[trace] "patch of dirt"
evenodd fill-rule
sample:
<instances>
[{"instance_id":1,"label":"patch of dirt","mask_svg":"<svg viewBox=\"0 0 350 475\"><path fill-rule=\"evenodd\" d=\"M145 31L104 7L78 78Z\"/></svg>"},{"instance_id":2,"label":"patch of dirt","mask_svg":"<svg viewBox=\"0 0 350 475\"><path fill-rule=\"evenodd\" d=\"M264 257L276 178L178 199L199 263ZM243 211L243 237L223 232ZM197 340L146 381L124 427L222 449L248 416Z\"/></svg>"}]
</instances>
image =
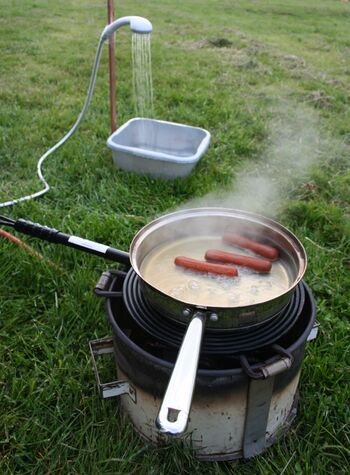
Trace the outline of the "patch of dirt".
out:
<instances>
[{"instance_id":1,"label":"patch of dirt","mask_svg":"<svg viewBox=\"0 0 350 475\"><path fill-rule=\"evenodd\" d=\"M231 47L233 44L234 43L226 38L222 37L220 38L214 38L208 39L208 43L212 46L219 48L227 47Z\"/></svg>"},{"instance_id":2,"label":"patch of dirt","mask_svg":"<svg viewBox=\"0 0 350 475\"><path fill-rule=\"evenodd\" d=\"M201 39L199 40L183 42L180 44L187 50L193 50L197 49L208 48L208 41L205 39ZM179 44L178 42L175 44Z\"/></svg>"},{"instance_id":3,"label":"patch of dirt","mask_svg":"<svg viewBox=\"0 0 350 475\"><path fill-rule=\"evenodd\" d=\"M316 192L318 188L317 184L313 181L311 181L306 183L305 182L304 186L308 192L314 193Z\"/></svg>"},{"instance_id":4,"label":"patch of dirt","mask_svg":"<svg viewBox=\"0 0 350 475\"><path fill-rule=\"evenodd\" d=\"M212 48L225 49L229 49L233 48L233 42L227 38L222 37L218 38L206 38L198 40L182 42L178 44L188 50L207 48L214 49Z\"/></svg>"},{"instance_id":5,"label":"patch of dirt","mask_svg":"<svg viewBox=\"0 0 350 475\"><path fill-rule=\"evenodd\" d=\"M289 54L287 55L283 55L281 58L288 64L288 68L290 69L299 68L299 67L304 68L306 65L306 63L304 59L295 55Z\"/></svg>"},{"instance_id":6,"label":"patch of dirt","mask_svg":"<svg viewBox=\"0 0 350 475\"><path fill-rule=\"evenodd\" d=\"M313 104L315 107L320 108L327 108L331 106L332 98L324 93L323 91L318 90L316 91L312 91L307 97L307 101Z\"/></svg>"},{"instance_id":7,"label":"patch of dirt","mask_svg":"<svg viewBox=\"0 0 350 475\"><path fill-rule=\"evenodd\" d=\"M326 83L330 85L339 86L344 86L344 83L340 80L335 78L331 78L324 81L326 82Z\"/></svg>"},{"instance_id":8,"label":"patch of dirt","mask_svg":"<svg viewBox=\"0 0 350 475\"><path fill-rule=\"evenodd\" d=\"M239 30L238 30L231 28L226 28L228 27L222 29L223 34L224 33L226 33L229 35L234 35L241 39L247 39L247 34Z\"/></svg>"}]
</instances>

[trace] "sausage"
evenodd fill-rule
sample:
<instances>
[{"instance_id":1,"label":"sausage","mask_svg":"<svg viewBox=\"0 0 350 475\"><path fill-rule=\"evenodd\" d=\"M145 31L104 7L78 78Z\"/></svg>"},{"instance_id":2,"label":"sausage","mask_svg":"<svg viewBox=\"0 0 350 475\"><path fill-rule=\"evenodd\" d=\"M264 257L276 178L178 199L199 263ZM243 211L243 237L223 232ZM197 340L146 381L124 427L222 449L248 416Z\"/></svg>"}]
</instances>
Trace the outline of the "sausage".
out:
<instances>
[{"instance_id":1,"label":"sausage","mask_svg":"<svg viewBox=\"0 0 350 475\"><path fill-rule=\"evenodd\" d=\"M194 259L182 256L177 256L174 261L176 265L188 269L199 272L210 273L222 275L229 277L234 277L238 275L238 272L236 267L229 265L209 263L207 262Z\"/></svg>"},{"instance_id":2,"label":"sausage","mask_svg":"<svg viewBox=\"0 0 350 475\"><path fill-rule=\"evenodd\" d=\"M224 241L230 244L236 245L239 247L248 249L254 252L259 255L272 260L276 260L279 255L278 249L268 245L263 244L234 233L225 233L223 237Z\"/></svg>"},{"instance_id":3,"label":"sausage","mask_svg":"<svg viewBox=\"0 0 350 475\"><path fill-rule=\"evenodd\" d=\"M226 263L230 263L250 268L256 271L261 272L270 272L273 264L269 261L264 259L236 254L229 252L218 250L211 249L206 252L205 257L206 260Z\"/></svg>"}]
</instances>

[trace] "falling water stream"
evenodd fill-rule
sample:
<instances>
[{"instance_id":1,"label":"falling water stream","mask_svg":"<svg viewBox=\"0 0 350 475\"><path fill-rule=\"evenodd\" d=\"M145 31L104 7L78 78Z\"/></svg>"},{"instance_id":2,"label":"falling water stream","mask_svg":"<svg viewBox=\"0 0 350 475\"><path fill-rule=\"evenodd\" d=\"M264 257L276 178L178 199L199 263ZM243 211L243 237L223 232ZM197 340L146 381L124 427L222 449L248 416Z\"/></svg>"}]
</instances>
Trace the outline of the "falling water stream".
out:
<instances>
[{"instance_id":1,"label":"falling water stream","mask_svg":"<svg viewBox=\"0 0 350 475\"><path fill-rule=\"evenodd\" d=\"M132 54L133 76L133 88L135 107L136 113L138 117L153 117L153 89L152 80L151 57L150 34L142 34L132 33Z\"/></svg>"}]
</instances>

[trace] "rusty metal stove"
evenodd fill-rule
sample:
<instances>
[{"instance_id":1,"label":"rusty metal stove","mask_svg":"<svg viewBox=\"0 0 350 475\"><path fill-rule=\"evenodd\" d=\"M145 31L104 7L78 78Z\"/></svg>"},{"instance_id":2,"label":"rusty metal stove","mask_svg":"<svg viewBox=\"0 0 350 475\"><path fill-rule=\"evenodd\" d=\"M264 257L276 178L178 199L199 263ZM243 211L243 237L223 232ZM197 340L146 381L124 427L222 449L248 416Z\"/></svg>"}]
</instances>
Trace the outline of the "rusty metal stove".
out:
<instances>
[{"instance_id":1,"label":"rusty metal stove","mask_svg":"<svg viewBox=\"0 0 350 475\"><path fill-rule=\"evenodd\" d=\"M262 452L287 432L297 412L298 386L306 342L316 338L318 325L315 321L316 309L312 293L305 283L301 281L287 307L269 323L256 330L242 330L233 332L223 339L217 332L206 332L204 339L187 432L180 437L181 442L193 448L198 459L210 461L229 460L252 457ZM137 276L131 269L127 272L113 270L103 273L95 290L97 294L106 298L106 313L113 332L113 337L90 341L90 347L99 391L102 398L121 396L120 403L123 411L130 419L136 432L147 442L157 446L167 443L169 436L160 433L155 422L174 364L184 331L182 327L165 323L163 318L147 306L139 289ZM106 353L115 353L118 381L101 383L95 358Z\"/></svg>"}]
</instances>

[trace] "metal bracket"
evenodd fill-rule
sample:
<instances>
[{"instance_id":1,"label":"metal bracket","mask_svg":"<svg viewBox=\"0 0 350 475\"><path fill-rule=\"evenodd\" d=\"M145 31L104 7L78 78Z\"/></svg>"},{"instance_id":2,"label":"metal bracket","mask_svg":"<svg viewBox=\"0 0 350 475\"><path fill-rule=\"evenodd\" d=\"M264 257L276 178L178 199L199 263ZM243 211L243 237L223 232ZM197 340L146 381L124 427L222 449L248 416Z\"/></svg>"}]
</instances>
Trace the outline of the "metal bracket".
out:
<instances>
[{"instance_id":1,"label":"metal bracket","mask_svg":"<svg viewBox=\"0 0 350 475\"><path fill-rule=\"evenodd\" d=\"M274 377L262 380L258 380L250 379L249 384L244 432L243 439L243 454L245 458L252 458L266 448L266 431L272 396L274 383Z\"/></svg>"},{"instance_id":2,"label":"metal bracket","mask_svg":"<svg viewBox=\"0 0 350 475\"><path fill-rule=\"evenodd\" d=\"M272 363L262 365L256 368L252 368L247 359L245 355L240 355L240 362L243 370L250 378L255 380L260 379L266 379L270 377L274 376L291 368L294 359L292 354L287 350L276 344L275 344L270 347L280 355L280 358L276 361Z\"/></svg>"},{"instance_id":3,"label":"metal bracket","mask_svg":"<svg viewBox=\"0 0 350 475\"><path fill-rule=\"evenodd\" d=\"M116 297L114 298L122 297L122 291L110 291L111 286L112 284L112 280L119 277L125 278L127 272L115 269L103 272L99 279L99 280L95 286L94 291L96 295L102 297L111 298Z\"/></svg>"},{"instance_id":4,"label":"metal bracket","mask_svg":"<svg viewBox=\"0 0 350 475\"><path fill-rule=\"evenodd\" d=\"M113 337L108 337L100 339L89 341L89 345L92 358L93 367L99 392L100 397L104 399L123 395L127 393L134 403L136 403L136 390L132 387L128 381L114 381L106 383L101 383L101 382L96 362L96 357L101 355L106 354L114 353L114 344Z\"/></svg>"},{"instance_id":5,"label":"metal bracket","mask_svg":"<svg viewBox=\"0 0 350 475\"><path fill-rule=\"evenodd\" d=\"M315 321L313 326L307 339L308 343L309 341L313 341L317 337L320 325L321 324L317 321Z\"/></svg>"}]
</instances>

